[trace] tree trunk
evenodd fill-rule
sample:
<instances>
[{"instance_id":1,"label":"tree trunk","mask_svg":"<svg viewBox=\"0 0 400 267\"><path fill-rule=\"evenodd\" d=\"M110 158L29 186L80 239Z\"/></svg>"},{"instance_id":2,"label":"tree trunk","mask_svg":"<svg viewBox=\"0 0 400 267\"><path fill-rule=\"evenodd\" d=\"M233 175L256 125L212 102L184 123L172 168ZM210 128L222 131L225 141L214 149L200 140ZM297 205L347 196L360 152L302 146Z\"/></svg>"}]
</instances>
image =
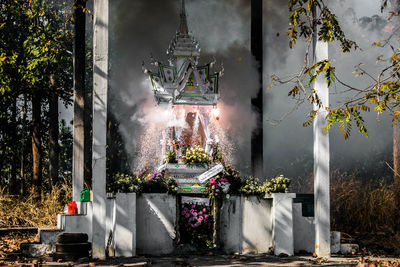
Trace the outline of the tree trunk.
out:
<instances>
[{"instance_id":1,"label":"tree trunk","mask_svg":"<svg viewBox=\"0 0 400 267\"><path fill-rule=\"evenodd\" d=\"M49 97L49 157L49 169L50 183L51 189L55 185L59 183L59 178L58 174L59 166L59 146L58 142L59 132L58 109L58 97L55 91L55 84L54 75L52 74L50 78L51 91Z\"/></svg>"},{"instance_id":2,"label":"tree trunk","mask_svg":"<svg viewBox=\"0 0 400 267\"><path fill-rule=\"evenodd\" d=\"M41 123L41 96L37 93L32 94L32 153L33 163L32 186L32 193L36 198L40 198L41 193L42 181L42 150L40 129Z\"/></svg>"},{"instance_id":3,"label":"tree trunk","mask_svg":"<svg viewBox=\"0 0 400 267\"><path fill-rule=\"evenodd\" d=\"M24 94L24 105L23 109L22 128L22 134L21 138L22 142L22 146L20 158L20 176L21 180L20 187L20 191L22 195L25 195L26 191L25 163L25 159L28 153L27 151L27 147L26 136L28 135L27 130L26 123L27 125L27 96L28 95Z\"/></svg>"},{"instance_id":4,"label":"tree trunk","mask_svg":"<svg viewBox=\"0 0 400 267\"><path fill-rule=\"evenodd\" d=\"M11 156L11 174L10 181L9 185L10 187L9 189L11 194L16 194L17 192L17 179L18 157L18 148L17 127L17 99L13 99L11 114L11 138L12 142L11 145L12 149Z\"/></svg>"}]
</instances>

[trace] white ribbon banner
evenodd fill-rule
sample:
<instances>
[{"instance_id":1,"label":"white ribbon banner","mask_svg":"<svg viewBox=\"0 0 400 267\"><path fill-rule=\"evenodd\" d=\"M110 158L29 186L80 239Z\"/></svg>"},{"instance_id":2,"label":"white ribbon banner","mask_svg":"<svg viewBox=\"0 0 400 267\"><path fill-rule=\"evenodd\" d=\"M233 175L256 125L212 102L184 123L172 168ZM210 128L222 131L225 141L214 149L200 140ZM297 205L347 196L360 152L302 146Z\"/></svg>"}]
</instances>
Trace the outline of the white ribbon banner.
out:
<instances>
[{"instance_id":1,"label":"white ribbon banner","mask_svg":"<svg viewBox=\"0 0 400 267\"><path fill-rule=\"evenodd\" d=\"M222 164L217 164L217 165L213 167L207 171L196 177L201 183L203 183L210 179L211 178L224 170L224 168Z\"/></svg>"}]
</instances>

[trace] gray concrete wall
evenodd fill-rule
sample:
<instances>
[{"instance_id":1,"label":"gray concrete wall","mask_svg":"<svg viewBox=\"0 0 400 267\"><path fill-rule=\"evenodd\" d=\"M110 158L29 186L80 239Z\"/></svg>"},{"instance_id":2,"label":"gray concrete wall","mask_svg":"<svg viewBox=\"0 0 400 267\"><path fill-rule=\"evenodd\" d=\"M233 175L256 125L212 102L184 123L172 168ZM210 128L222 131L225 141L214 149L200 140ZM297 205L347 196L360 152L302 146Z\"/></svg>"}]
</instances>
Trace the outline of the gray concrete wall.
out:
<instances>
[{"instance_id":1,"label":"gray concrete wall","mask_svg":"<svg viewBox=\"0 0 400 267\"><path fill-rule=\"evenodd\" d=\"M302 217L302 203L293 203L293 219L294 241L294 249L295 253L303 252L314 253L315 236L315 232L314 217Z\"/></svg>"},{"instance_id":2,"label":"gray concrete wall","mask_svg":"<svg viewBox=\"0 0 400 267\"><path fill-rule=\"evenodd\" d=\"M253 196L243 199L242 200L242 221L242 253L246 254L251 253L266 253L270 250L268 249L273 246L272 231L272 199L259 199Z\"/></svg>"},{"instance_id":3,"label":"gray concrete wall","mask_svg":"<svg viewBox=\"0 0 400 267\"><path fill-rule=\"evenodd\" d=\"M293 193L271 193L272 202L272 207L273 241L274 251L275 255L285 254L290 256L294 255L294 245L293 222L293 199L297 195Z\"/></svg>"},{"instance_id":4,"label":"gray concrete wall","mask_svg":"<svg viewBox=\"0 0 400 267\"><path fill-rule=\"evenodd\" d=\"M272 215L271 211L272 203L272 199L259 199L256 197L250 197L246 198L238 196L233 196L229 199L225 199L221 208L221 212L220 237L222 250L227 253L241 253L246 254L255 253L267 253L273 245L272 234Z\"/></svg>"},{"instance_id":5,"label":"gray concrete wall","mask_svg":"<svg viewBox=\"0 0 400 267\"><path fill-rule=\"evenodd\" d=\"M176 236L175 230L176 226L176 197L168 194L143 194L137 197L136 206L136 223L137 237L136 242L138 254L151 255L160 255L172 253L174 249L174 240Z\"/></svg>"},{"instance_id":6,"label":"gray concrete wall","mask_svg":"<svg viewBox=\"0 0 400 267\"><path fill-rule=\"evenodd\" d=\"M132 257L136 255L136 193L117 193L115 201L115 231L114 235L115 241L115 255L118 257Z\"/></svg>"},{"instance_id":7,"label":"gray concrete wall","mask_svg":"<svg viewBox=\"0 0 400 267\"><path fill-rule=\"evenodd\" d=\"M233 196L228 199L224 199L222 206L220 210L220 233L221 249L226 253L236 253L241 252L241 243L242 233L241 229L242 219L242 206L241 197L237 196Z\"/></svg>"}]
</instances>

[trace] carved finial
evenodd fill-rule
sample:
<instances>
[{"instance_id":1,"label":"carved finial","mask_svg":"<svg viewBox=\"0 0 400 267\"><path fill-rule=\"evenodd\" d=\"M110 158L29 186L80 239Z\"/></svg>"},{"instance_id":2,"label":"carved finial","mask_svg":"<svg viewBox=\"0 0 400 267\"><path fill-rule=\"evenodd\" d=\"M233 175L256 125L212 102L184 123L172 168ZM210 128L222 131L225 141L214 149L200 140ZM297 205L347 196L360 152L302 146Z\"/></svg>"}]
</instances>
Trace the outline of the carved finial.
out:
<instances>
[{"instance_id":1,"label":"carved finial","mask_svg":"<svg viewBox=\"0 0 400 267\"><path fill-rule=\"evenodd\" d=\"M185 0L182 0L182 4L180 18L180 33L183 34L188 34L189 31L188 28L186 14L185 4Z\"/></svg>"}]
</instances>

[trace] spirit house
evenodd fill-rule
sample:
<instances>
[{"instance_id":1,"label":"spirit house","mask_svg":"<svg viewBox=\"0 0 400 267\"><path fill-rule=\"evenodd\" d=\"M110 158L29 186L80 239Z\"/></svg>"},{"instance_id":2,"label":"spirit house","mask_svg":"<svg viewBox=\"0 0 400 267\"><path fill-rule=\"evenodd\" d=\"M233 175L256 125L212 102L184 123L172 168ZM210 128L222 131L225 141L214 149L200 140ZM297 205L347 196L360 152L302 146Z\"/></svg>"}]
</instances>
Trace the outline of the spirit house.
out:
<instances>
[{"instance_id":1,"label":"spirit house","mask_svg":"<svg viewBox=\"0 0 400 267\"><path fill-rule=\"evenodd\" d=\"M200 48L198 43L188 30L187 19L185 9L185 2L182 0L182 8L180 16L180 26L167 51L169 58L169 64L165 65L152 59L152 64L158 69L153 72L143 67L143 71L150 76L150 79L154 92L155 99L158 104L167 103L174 105L198 105L215 106L219 98L218 83L219 76L221 76L223 71L216 73L210 73L215 62L211 62L203 66L198 66L198 60L200 56Z\"/></svg>"}]
</instances>

